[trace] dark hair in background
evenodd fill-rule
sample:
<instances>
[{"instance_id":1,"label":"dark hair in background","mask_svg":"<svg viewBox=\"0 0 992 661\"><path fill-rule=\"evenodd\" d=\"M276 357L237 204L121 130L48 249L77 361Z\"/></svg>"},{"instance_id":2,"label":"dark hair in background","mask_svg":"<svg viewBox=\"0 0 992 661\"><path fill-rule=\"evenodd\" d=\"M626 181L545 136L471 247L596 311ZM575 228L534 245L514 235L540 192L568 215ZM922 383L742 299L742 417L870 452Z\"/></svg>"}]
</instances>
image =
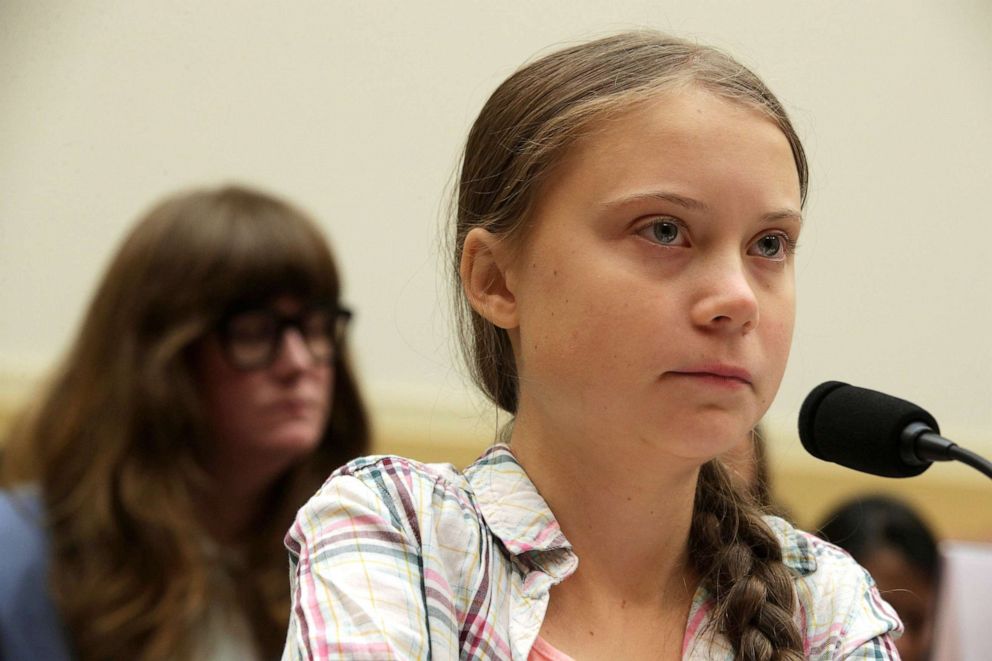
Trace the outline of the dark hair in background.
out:
<instances>
[{"instance_id":1,"label":"dark hair in background","mask_svg":"<svg viewBox=\"0 0 992 661\"><path fill-rule=\"evenodd\" d=\"M459 270L466 234L478 226L517 247L525 240L541 187L575 142L604 119L614 118L666 92L694 85L762 114L779 127L792 148L802 200L806 197L808 173L805 155L798 137L780 102L754 73L721 51L651 31L632 31L556 51L521 68L500 85L490 97L470 130L455 193L452 261L456 290L462 292ZM701 467L689 543L689 556L717 604L712 620L734 647L737 660L800 660L803 652L801 635L793 619L796 602L790 571L783 565L780 545L749 496L736 489L722 464L717 459ZM465 296L458 295L455 302L465 360L478 386L497 406L513 414L518 406L518 372L508 334L471 308Z\"/></svg>"},{"instance_id":2,"label":"dark hair in background","mask_svg":"<svg viewBox=\"0 0 992 661\"><path fill-rule=\"evenodd\" d=\"M74 343L34 406L20 418L6 446L0 473L4 485L32 482L40 487L51 537L51 589L78 659L154 659L187 657L193 644L190 633L217 597L209 576L219 560L203 543L208 536L194 506L194 497L210 483L201 463L212 442L192 366L193 349L229 307L283 295L338 302L339 278L325 239L310 219L280 199L238 186L179 194L156 205L127 235L100 283ZM317 449L280 478L240 552L240 562L228 563L237 605L243 609L264 657L276 656L283 645L290 604L283 536L298 509L335 467L366 451L370 429L346 351L338 351L334 360L334 392L328 427Z\"/></svg>"},{"instance_id":3,"label":"dark hair in background","mask_svg":"<svg viewBox=\"0 0 992 661\"><path fill-rule=\"evenodd\" d=\"M863 564L872 553L884 549L896 551L929 579L938 580L940 572L940 563L936 539L928 526L912 508L899 500L885 496L878 495L854 499L846 502L826 516L818 534L824 539L848 551L854 559Z\"/></svg>"}]
</instances>

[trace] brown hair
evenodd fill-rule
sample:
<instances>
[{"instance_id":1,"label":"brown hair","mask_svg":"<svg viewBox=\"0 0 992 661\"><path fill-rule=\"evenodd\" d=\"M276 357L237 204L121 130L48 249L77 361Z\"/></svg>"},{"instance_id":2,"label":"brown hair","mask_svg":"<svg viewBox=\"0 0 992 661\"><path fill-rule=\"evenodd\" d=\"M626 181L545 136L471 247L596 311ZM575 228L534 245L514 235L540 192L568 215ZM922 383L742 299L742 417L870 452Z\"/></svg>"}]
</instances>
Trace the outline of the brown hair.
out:
<instances>
[{"instance_id":1,"label":"brown hair","mask_svg":"<svg viewBox=\"0 0 992 661\"><path fill-rule=\"evenodd\" d=\"M773 501L769 470L769 461L764 432L760 423L747 434L746 439L738 446L722 454L720 460L737 485L739 490L749 495L752 500L766 512L785 518L783 509Z\"/></svg>"},{"instance_id":2,"label":"brown hair","mask_svg":"<svg viewBox=\"0 0 992 661\"><path fill-rule=\"evenodd\" d=\"M454 202L455 224L453 266L457 290L461 288L459 269L465 237L474 227L482 227L506 241L519 242L526 232L541 186L572 144L595 123L680 86L697 85L721 97L757 109L777 124L792 146L803 203L807 192L807 166L803 148L781 104L754 73L722 52L647 30L619 34L557 51L528 64L504 81L489 98L469 133ZM784 566L779 542L748 497L737 493L720 462L711 460L700 471L688 551L704 584L716 598L712 621L734 646L738 660L802 659L802 639L792 617L797 604L789 570ZM516 412L518 396L516 365L508 334L476 312L463 296L455 298L465 359L477 384L494 403L511 414Z\"/></svg>"},{"instance_id":3,"label":"brown hair","mask_svg":"<svg viewBox=\"0 0 992 661\"><path fill-rule=\"evenodd\" d=\"M192 496L210 483L201 465L211 442L191 363L195 345L231 306L287 294L306 300L338 301L340 283L329 248L313 222L283 201L252 190L230 187L179 194L155 206L128 234L101 281L72 348L34 407L23 416L4 449L3 483L37 482L44 503L51 540L51 579L54 597L78 658L181 658L191 653L194 624L202 622L216 596L210 581L220 561L204 542L209 538L196 512ZM275 656L284 642L290 604L283 536L297 510L333 468L366 451L369 428L360 395L345 351L335 357L334 393L329 425L317 449L279 479L237 562L226 568L261 653Z\"/></svg>"}]
</instances>

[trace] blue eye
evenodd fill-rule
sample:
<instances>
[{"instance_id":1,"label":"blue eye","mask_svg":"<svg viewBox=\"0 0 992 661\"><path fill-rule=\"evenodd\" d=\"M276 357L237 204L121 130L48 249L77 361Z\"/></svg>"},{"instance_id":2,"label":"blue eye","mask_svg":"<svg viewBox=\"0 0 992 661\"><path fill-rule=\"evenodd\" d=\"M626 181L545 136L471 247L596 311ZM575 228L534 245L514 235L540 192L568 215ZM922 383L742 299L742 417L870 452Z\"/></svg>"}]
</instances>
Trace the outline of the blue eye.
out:
<instances>
[{"instance_id":1,"label":"blue eye","mask_svg":"<svg viewBox=\"0 0 992 661\"><path fill-rule=\"evenodd\" d=\"M795 242L787 236L780 233L771 233L759 237L752 245L748 252L748 254L768 259L780 261L784 259L795 251Z\"/></svg>"},{"instance_id":2,"label":"blue eye","mask_svg":"<svg viewBox=\"0 0 992 661\"><path fill-rule=\"evenodd\" d=\"M676 220L663 217L654 220L650 224L643 227L638 233L647 239L655 243L666 246L681 246L688 245L688 241L682 224Z\"/></svg>"},{"instance_id":3,"label":"blue eye","mask_svg":"<svg viewBox=\"0 0 992 661\"><path fill-rule=\"evenodd\" d=\"M667 244L671 244L675 242L679 235L679 227L673 223L666 222L652 224L652 233L655 239L660 243Z\"/></svg>"},{"instance_id":4,"label":"blue eye","mask_svg":"<svg viewBox=\"0 0 992 661\"><path fill-rule=\"evenodd\" d=\"M756 244L756 248L761 255L765 257L773 257L778 255L782 248L782 242L780 237L775 235L768 235L761 238Z\"/></svg>"}]
</instances>

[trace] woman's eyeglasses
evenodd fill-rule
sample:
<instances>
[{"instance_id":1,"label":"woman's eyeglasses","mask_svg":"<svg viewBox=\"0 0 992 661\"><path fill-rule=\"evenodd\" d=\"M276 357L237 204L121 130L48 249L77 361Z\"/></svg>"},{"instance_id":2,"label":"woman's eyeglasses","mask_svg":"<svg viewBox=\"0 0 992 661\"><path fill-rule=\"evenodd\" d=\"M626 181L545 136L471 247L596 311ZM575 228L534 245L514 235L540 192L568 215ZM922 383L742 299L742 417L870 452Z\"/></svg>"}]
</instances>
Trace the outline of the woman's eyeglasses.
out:
<instances>
[{"instance_id":1,"label":"woman's eyeglasses","mask_svg":"<svg viewBox=\"0 0 992 661\"><path fill-rule=\"evenodd\" d=\"M228 315L222 319L219 325L220 340L226 357L233 367L243 370L260 369L271 365L279 354L286 331L291 328L297 330L303 339L313 361L326 364L331 363L336 352L343 342L347 325L353 315L348 308L329 306L313 306L305 308L295 315L286 315L271 309L261 308L242 311Z\"/></svg>"}]
</instances>

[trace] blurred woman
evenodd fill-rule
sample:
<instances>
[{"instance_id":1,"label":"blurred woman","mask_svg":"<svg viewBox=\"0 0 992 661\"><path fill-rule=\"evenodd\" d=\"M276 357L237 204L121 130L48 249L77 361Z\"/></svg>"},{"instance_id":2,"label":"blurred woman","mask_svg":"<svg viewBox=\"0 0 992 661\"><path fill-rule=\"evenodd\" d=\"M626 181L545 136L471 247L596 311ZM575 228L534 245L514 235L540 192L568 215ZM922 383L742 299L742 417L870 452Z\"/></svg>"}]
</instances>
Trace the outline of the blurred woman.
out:
<instances>
[{"instance_id":1,"label":"blurred woman","mask_svg":"<svg viewBox=\"0 0 992 661\"><path fill-rule=\"evenodd\" d=\"M367 450L368 423L343 344L350 313L340 302L338 273L325 240L312 221L283 201L248 189L231 187L177 195L157 205L129 233L101 282L71 350L34 406L23 416L5 446L0 473L6 491L0 492L0 536L6 557L0 568L0 657L107 659L263 658L276 655L284 642L289 606L286 554L281 541L297 509L335 467Z\"/></svg>"}]
</instances>

